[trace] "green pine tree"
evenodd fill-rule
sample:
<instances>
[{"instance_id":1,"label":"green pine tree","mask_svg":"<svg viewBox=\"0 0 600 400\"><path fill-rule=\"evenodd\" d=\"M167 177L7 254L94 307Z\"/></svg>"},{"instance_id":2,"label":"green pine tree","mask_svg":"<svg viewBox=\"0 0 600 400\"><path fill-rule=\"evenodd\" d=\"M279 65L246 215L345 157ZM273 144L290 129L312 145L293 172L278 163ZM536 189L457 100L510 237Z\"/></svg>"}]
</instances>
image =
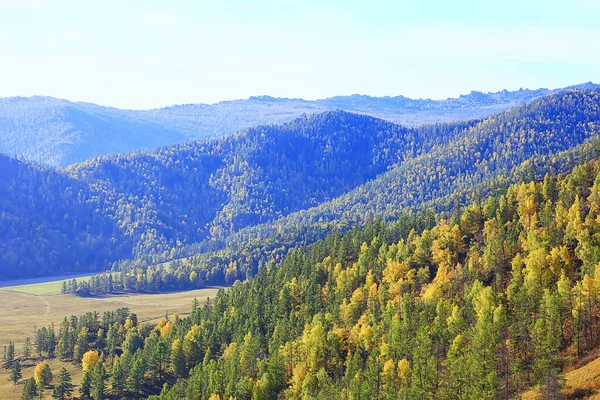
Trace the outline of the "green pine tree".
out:
<instances>
[{"instance_id":1,"label":"green pine tree","mask_svg":"<svg viewBox=\"0 0 600 400\"><path fill-rule=\"evenodd\" d=\"M143 385L145 372L147 367L145 357L141 356L134 361L129 375L130 379L131 387L132 391L136 393L140 393Z\"/></svg>"},{"instance_id":2,"label":"green pine tree","mask_svg":"<svg viewBox=\"0 0 600 400\"><path fill-rule=\"evenodd\" d=\"M14 342L10 341L6 349L5 358L6 362L9 364L14 360L15 354L15 346Z\"/></svg>"},{"instance_id":3,"label":"green pine tree","mask_svg":"<svg viewBox=\"0 0 600 400\"><path fill-rule=\"evenodd\" d=\"M34 378L30 378L25 382L22 393L21 400L32 400L36 398L37 396L37 386L35 381Z\"/></svg>"},{"instance_id":4,"label":"green pine tree","mask_svg":"<svg viewBox=\"0 0 600 400\"><path fill-rule=\"evenodd\" d=\"M21 378L22 376L22 371L21 364L19 360L14 360L16 361L12 362L10 375L9 377L9 381L16 385Z\"/></svg>"},{"instance_id":5,"label":"green pine tree","mask_svg":"<svg viewBox=\"0 0 600 400\"><path fill-rule=\"evenodd\" d=\"M92 371L88 369L88 370L83 373L83 376L80 388L80 393L81 397L85 399L89 399L91 394L92 380Z\"/></svg>"},{"instance_id":6,"label":"green pine tree","mask_svg":"<svg viewBox=\"0 0 600 400\"><path fill-rule=\"evenodd\" d=\"M53 390L52 398L60 400L64 400L69 397L70 397L73 392L74 385L72 384L71 377L70 373L63 367L58 375L57 382Z\"/></svg>"},{"instance_id":7,"label":"green pine tree","mask_svg":"<svg viewBox=\"0 0 600 400\"><path fill-rule=\"evenodd\" d=\"M25 340L25 342L23 350L23 355L25 358L29 358L31 355L31 348L32 350L31 340L28 336Z\"/></svg>"},{"instance_id":8,"label":"green pine tree","mask_svg":"<svg viewBox=\"0 0 600 400\"><path fill-rule=\"evenodd\" d=\"M123 396L125 389L127 377L127 372L124 366L123 360L119 359L114 364L112 373L111 377L111 381L112 393L120 397Z\"/></svg>"},{"instance_id":9,"label":"green pine tree","mask_svg":"<svg viewBox=\"0 0 600 400\"><path fill-rule=\"evenodd\" d=\"M92 378L92 392L94 400L103 400L106 395L105 378L106 380L106 370L102 362L99 362L97 366L94 368Z\"/></svg>"}]
</instances>

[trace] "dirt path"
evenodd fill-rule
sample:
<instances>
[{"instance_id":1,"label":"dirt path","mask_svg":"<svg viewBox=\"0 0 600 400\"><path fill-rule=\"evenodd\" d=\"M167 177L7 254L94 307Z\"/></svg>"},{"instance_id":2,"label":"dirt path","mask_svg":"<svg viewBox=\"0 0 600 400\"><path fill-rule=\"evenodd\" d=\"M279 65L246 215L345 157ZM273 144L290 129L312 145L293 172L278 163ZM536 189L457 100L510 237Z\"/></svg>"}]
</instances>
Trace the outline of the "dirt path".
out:
<instances>
[{"instance_id":1,"label":"dirt path","mask_svg":"<svg viewBox=\"0 0 600 400\"><path fill-rule=\"evenodd\" d=\"M45 304L46 311L44 315L44 318L48 318L50 316L51 310L51 304L43 297L39 296L38 298Z\"/></svg>"}]
</instances>

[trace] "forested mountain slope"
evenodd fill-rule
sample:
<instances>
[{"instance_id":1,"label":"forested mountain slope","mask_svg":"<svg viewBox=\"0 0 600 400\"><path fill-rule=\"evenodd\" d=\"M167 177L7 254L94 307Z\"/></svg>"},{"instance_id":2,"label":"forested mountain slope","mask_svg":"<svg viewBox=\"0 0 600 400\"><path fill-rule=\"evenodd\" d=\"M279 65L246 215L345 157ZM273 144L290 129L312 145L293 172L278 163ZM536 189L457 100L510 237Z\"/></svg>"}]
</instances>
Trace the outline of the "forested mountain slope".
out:
<instances>
[{"instance_id":1,"label":"forested mountain slope","mask_svg":"<svg viewBox=\"0 0 600 400\"><path fill-rule=\"evenodd\" d=\"M543 398L554 398L561 382L556 378L562 365L580 357L600 342L597 335L600 287L594 276L600 253L597 198L600 191L600 169L595 162L575 169L571 174L557 178L548 176L541 182L511 186L506 195L468 206L456 219L438 221L433 228L423 230L419 222L411 232L408 226L372 227L366 231L331 237L305 250L291 253L280 266L264 268L253 281L237 285L184 324L184 332L198 325L197 336L212 356L193 371L187 384L183 380L171 390L170 395L199 395L243 396L244 390L263 391L273 398L276 392L284 392L287 398L319 397L340 398L504 398L512 398L530 385L542 384ZM249 351L256 363L247 363ZM242 380L249 386L234 385Z\"/></svg>"},{"instance_id":2,"label":"forested mountain slope","mask_svg":"<svg viewBox=\"0 0 600 400\"><path fill-rule=\"evenodd\" d=\"M595 150L571 152L597 136L600 117L600 93L594 90L575 91L557 94L479 122L443 124L406 128L374 118L342 112L328 112L298 119L285 125L252 128L230 137L167 147L151 152L98 158L58 171L11 162L20 165L24 176L17 182L11 174L4 175L6 194L0 198L0 210L14 210L0 214L3 229L0 244L0 267L9 277L30 272L25 266L36 265L39 274L61 271L100 269L119 259L134 259L145 265L227 245L226 256L210 262L211 273L205 282L222 283L226 274L232 279L253 274L263 256L261 246L283 249L311 242L336 227L342 229L380 217L393 218L404 208L433 205L442 210L473 197L471 192L480 185L483 195L498 179L505 185L521 178L524 161L532 162L525 172L532 177L551 165L559 172L573 167L573 154L594 154ZM228 251L240 247L240 243L258 247L251 249L252 264ZM20 212L28 218L10 218ZM39 235L48 230L52 235Z\"/></svg>"},{"instance_id":3,"label":"forested mountain slope","mask_svg":"<svg viewBox=\"0 0 600 400\"><path fill-rule=\"evenodd\" d=\"M547 97L486 119L466 129L447 143L434 146L430 151L398 164L389 171L370 182L341 197L321 205L316 209L290 216L291 224L300 224L305 217L309 223L319 220L370 218L374 216L393 216L399 209L417 205L453 194L459 194L474 190L478 184L500 176L511 178L511 170L535 155L553 155L572 148L600 135L600 91L572 91ZM564 171L570 169L573 165L556 166ZM538 166L542 168L549 166L550 162Z\"/></svg>"},{"instance_id":4,"label":"forested mountain slope","mask_svg":"<svg viewBox=\"0 0 600 400\"><path fill-rule=\"evenodd\" d=\"M96 211L96 199L92 199L87 185L63 173L37 166L31 165L0 155L0 279L15 277L27 277L55 273L62 273L99 268L109 268L112 262L131 255L130 242L121 241L119 236L110 239L118 229L116 222L107 215Z\"/></svg>"},{"instance_id":5,"label":"forested mountain slope","mask_svg":"<svg viewBox=\"0 0 600 400\"><path fill-rule=\"evenodd\" d=\"M264 265L254 278L220 291L213 302L202 307L193 304L189 317L161 321L157 327L135 327L135 322L105 317L102 322L87 319L94 328L83 332L112 369L110 378L119 395L138 392L147 370L153 375L153 382L170 382L152 399L280 398L385 399L511 399L538 384L543 399L559 398L562 382L560 375L563 367L581 359L600 344L600 283L595 272L600 262L600 163L592 160L559 177L547 174L541 181L511 185L503 195L481 199L456 211L452 217L406 216L392 223L375 222L341 235L335 233L307 247L290 252L281 262ZM117 275L111 284L119 289L196 279L191 265L181 265L177 271L131 271ZM76 348L69 347L77 335L66 319L57 338L61 357L78 360ZM118 384L129 379L138 383L129 387Z\"/></svg>"},{"instance_id":6,"label":"forested mountain slope","mask_svg":"<svg viewBox=\"0 0 600 400\"><path fill-rule=\"evenodd\" d=\"M163 145L186 141L188 136L167 126L129 111L82 103L73 103L65 100L43 97L0 99L0 153L55 166L64 166L100 155L151 149Z\"/></svg>"},{"instance_id":7,"label":"forested mountain slope","mask_svg":"<svg viewBox=\"0 0 600 400\"><path fill-rule=\"evenodd\" d=\"M244 229L228 238L226 250L197 257L193 262L210 270L217 266L228 271L231 261L237 261L236 272L240 278L246 275L247 270L254 271L260 262L287 251L291 247L312 242L335 229L344 230L377 218L394 219L409 209L422 210L431 207L438 211L450 212L459 205L467 203L479 197L502 192L508 184L543 176L547 172L564 172L585 161L600 156L600 143L597 139L600 134L600 93L596 91L573 91L545 98L487 119L465 130L445 144L433 147L429 152L406 160L376 178L337 198L310 209L300 211L274 221Z\"/></svg>"},{"instance_id":8,"label":"forested mountain slope","mask_svg":"<svg viewBox=\"0 0 600 400\"><path fill-rule=\"evenodd\" d=\"M18 274L21 266L39 262L48 253L57 254L56 258L45 263L40 273L66 268L104 268L117 258L140 258L148 262L170 258L173 249L211 237L221 239L243 227L271 220L297 210L317 205L346 192L385 171L393 164L428 150L437 143L443 143L473 123L458 123L441 127L445 135L434 135L435 128L419 130L403 127L370 117L341 112L328 112L308 117L304 117L282 126L266 126L249 129L231 137L206 142L195 142L163 148L152 152L99 158L59 171L12 161L28 172L17 180L13 174L6 173L6 196L0 198L0 209L16 208L37 219L35 224L16 218L5 225L4 235L20 242L3 241L2 264L8 274ZM73 263L71 259L78 253L73 251L64 259L60 255L69 246L58 246L54 249L31 244L41 240L51 246L52 239L37 234L42 229L51 230L65 240L82 241L73 235L79 225L86 225L97 219L111 221L111 227L88 233L85 239L103 248L103 252L92 251L103 256L97 262ZM20 199L25 195L40 205L24 209ZM70 202L68 213L60 205L53 207L53 201ZM61 184L56 184L49 177L61 177Z\"/></svg>"},{"instance_id":9,"label":"forested mountain slope","mask_svg":"<svg viewBox=\"0 0 600 400\"><path fill-rule=\"evenodd\" d=\"M214 104L200 104L180 105L152 110L125 110L46 97L16 98L0 98L0 153L54 165L66 166L96 156L147 150L157 147L197 139L222 137L248 127L267 124L279 124L290 121L304 114L320 113L329 110L342 110L370 115L403 124L412 125L482 118L543 96L570 88L551 90L546 89L510 91L491 93L474 92L453 99L441 100L410 99L405 97L340 96L327 99L311 101L263 96ZM592 88L598 86L590 83L575 86L581 88Z\"/></svg>"},{"instance_id":10,"label":"forested mountain slope","mask_svg":"<svg viewBox=\"0 0 600 400\"><path fill-rule=\"evenodd\" d=\"M443 135L433 134L433 129L414 130L373 118L342 112L328 112L297 120L281 126L266 126L254 128L224 139L207 142L196 142L164 148L154 152L95 159L70 168L68 172L78 179L89 183L90 190L100 198L107 199L101 204L104 213L109 213L133 234L135 256L142 257L168 252L182 244L194 243L208 237L219 240L242 228L271 220L298 210L314 206L347 192L383 172L390 166L428 150L437 143L445 142L471 124L458 123L443 127Z\"/></svg>"}]
</instances>

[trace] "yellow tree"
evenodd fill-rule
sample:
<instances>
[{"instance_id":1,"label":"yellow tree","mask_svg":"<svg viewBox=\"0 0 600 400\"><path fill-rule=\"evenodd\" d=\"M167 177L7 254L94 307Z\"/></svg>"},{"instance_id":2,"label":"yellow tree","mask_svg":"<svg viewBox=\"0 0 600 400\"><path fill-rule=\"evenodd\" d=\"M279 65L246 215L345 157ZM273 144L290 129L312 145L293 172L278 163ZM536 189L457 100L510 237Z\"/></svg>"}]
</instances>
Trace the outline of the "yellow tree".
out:
<instances>
[{"instance_id":1,"label":"yellow tree","mask_svg":"<svg viewBox=\"0 0 600 400\"><path fill-rule=\"evenodd\" d=\"M400 398L404 399L408 397L408 392L410 385L411 381L412 369L410 363L407 359L403 358L398 363L397 370L400 388Z\"/></svg>"},{"instance_id":2,"label":"yellow tree","mask_svg":"<svg viewBox=\"0 0 600 400\"><path fill-rule=\"evenodd\" d=\"M576 196L575 200L573 204L569 210L567 216L567 225L565 231L565 236L567 239L575 241L580 233L583 229L583 222L581 214L582 205L579 196Z\"/></svg>"},{"instance_id":3,"label":"yellow tree","mask_svg":"<svg viewBox=\"0 0 600 400\"><path fill-rule=\"evenodd\" d=\"M90 350L83 355L82 360L82 367L84 372L94 368L99 362L99 360L100 360L98 351L94 350Z\"/></svg>"},{"instance_id":4,"label":"yellow tree","mask_svg":"<svg viewBox=\"0 0 600 400\"><path fill-rule=\"evenodd\" d=\"M50 384L52 380L53 375L49 365L48 365L46 361L37 364L34 370L34 378L36 383L38 387L44 387Z\"/></svg>"},{"instance_id":5,"label":"yellow tree","mask_svg":"<svg viewBox=\"0 0 600 400\"><path fill-rule=\"evenodd\" d=\"M164 325L164 326L160 328L160 332L161 336L165 336L169 334L172 330L173 326L173 324L171 321L167 321Z\"/></svg>"},{"instance_id":6,"label":"yellow tree","mask_svg":"<svg viewBox=\"0 0 600 400\"><path fill-rule=\"evenodd\" d=\"M183 345L183 349L186 361L189 368L191 368L201 362L203 357L202 353L201 336L201 329L199 325L193 325L187 333L184 338Z\"/></svg>"},{"instance_id":7,"label":"yellow tree","mask_svg":"<svg viewBox=\"0 0 600 400\"><path fill-rule=\"evenodd\" d=\"M301 350L308 367L311 372L316 373L319 369L325 365L326 349L325 347L327 338L326 337L326 332L322 325L318 322L315 322L312 326L307 325L305 329L301 340L302 344Z\"/></svg>"}]
</instances>

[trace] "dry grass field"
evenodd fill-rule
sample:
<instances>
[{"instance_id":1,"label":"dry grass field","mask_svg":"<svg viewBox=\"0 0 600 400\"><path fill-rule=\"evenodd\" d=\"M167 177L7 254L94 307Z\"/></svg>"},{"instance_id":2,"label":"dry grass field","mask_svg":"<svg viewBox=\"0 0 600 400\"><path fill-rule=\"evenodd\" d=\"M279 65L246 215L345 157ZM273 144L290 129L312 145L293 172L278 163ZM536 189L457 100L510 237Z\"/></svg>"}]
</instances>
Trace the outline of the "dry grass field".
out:
<instances>
[{"instance_id":1,"label":"dry grass field","mask_svg":"<svg viewBox=\"0 0 600 400\"><path fill-rule=\"evenodd\" d=\"M183 316L189 312L192 301L195 297L202 303L208 298L214 298L219 289L208 288L191 291L160 294L142 294L115 296L100 298L81 298L70 295L50 294L33 294L37 293L55 293L51 288L61 287L52 282L9 287L0 289L0 349L10 341L16 342L17 354L19 356L26 336L32 338L34 327L46 326L52 323L58 326L65 316L79 315L89 311L97 311L101 316L104 311L114 310L120 307L128 307L130 311L136 313L140 322L155 322L167 314L172 315L177 313ZM21 384L14 386L8 382L9 371L0 368L0 399L16 399L20 398L24 380L33 375L34 361L25 364ZM73 383L78 384L81 378L80 367L51 359L50 364L55 375L64 365L73 375ZM50 398L51 391L47 390L46 398Z\"/></svg>"},{"instance_id":2,"label":"dry grass field","mask_svg":"<svg viewBox=\"0 0 600 400\"><path fill-rule=\"evenodd\" d=\"M600 357L581 367L573 370L565 374L566 382L565 388L562 394L568 399L577 399L600 400ZM541 399L537 390L532 390L523 394L522 400L536 400Z\"/></svg>"}]
</instances>

